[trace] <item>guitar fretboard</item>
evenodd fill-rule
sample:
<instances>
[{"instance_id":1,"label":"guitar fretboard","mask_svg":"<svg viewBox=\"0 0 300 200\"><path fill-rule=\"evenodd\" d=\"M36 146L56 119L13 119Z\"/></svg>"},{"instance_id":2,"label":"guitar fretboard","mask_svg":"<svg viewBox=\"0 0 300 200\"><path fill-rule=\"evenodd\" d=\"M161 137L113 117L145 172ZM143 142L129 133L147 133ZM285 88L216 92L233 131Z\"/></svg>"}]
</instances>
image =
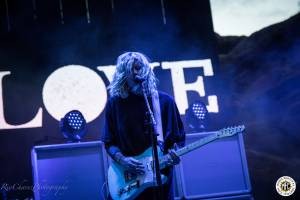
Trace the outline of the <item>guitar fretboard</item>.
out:
<instances>
[{"instance_id":1,"label":"guitar fretboard","mask_svg":"<svg viewBox=\"0 0 300 200\"><path fill-rule=\"evenodd\" d=\"M201 139L186 146L182 148L177 150L176 153L179 156L181 156L194 150L198 148L215 140L219 137L217 137L217 132L209 132L212 134L208 136Z\"/></svg>"},{"instance_id":2,"label":"guitar fretboard","mask_svg":"<svg viewBox=\"0 0 300 200\"><path fill-rule=\"evenodd\" d=\"M218 131L208 132L202 134L210 134L210 135L205 137L190 144L189 144L186 146L175 151L178 156L181 156L194 150L217 139L221 138L226 137L232 136L245 130L245 126L243 125L239 125L239 126L224 128ZM171 165L172 164L167 162L171 159L169 159L171 155L167 154L167 155L161 157L159 160L160 165L161 169L169 165Z\"/></svg>"},{"instance_id":3,"label":"guitar fretboard","mask_svg":"<svg viewBox=\"0 0 300 200\"><path fill-rule=\"evenodd\" d=\"M176 154L179 156L181 156L190 152L200 147L213 141L217 139L218 137L217 135L218 131L214 131L216 132L207 132L212 135L210 135L185 146L186 147L181 148L176 151ZM161 168L163 168L167 166L166 162L168 161L168 156L170 155L165 155L159 159L159 161Z\"/></svg>"}]
</instances>

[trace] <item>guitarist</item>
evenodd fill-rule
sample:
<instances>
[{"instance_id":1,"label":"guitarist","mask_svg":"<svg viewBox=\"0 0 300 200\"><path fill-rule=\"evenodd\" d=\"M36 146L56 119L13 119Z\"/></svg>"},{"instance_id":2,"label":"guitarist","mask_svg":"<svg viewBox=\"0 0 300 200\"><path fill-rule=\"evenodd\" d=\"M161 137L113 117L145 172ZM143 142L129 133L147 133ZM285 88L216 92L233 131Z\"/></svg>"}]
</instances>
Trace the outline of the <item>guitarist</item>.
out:
<instances>
[{"instance_id":1,"label":"guitarist","mask_svg":"<svg viewBox=\"0 0 300 200\"><path fill-rule=\"evenodd\" d=\"M146 92L151 103L151 92L156 90L157 79L149 65L149 62L145 55L138 52L128 52L119 56L117 60L116 69L113 79L108 88L110 96L105 109L105 119L104 132L101 139L105 144L106 151L112 159L128 170L134 173L141 174L145 173L143 165L132 157L143 153L147 148L151 147L151 136L149 132L149 128L146 122L149 120L146 114L147 109L143 95L141 84L137 82L136 75L146 80ZM163 137L164 142L159 145L164 154L170 152L169 164L178 164L180 160L172 148L177 145L183 147L185 140L185 134L179 112L173 98L162 92L158 92L160 105ZM164 199L173 199L172 176L172 167L168 167L160 171L164 174L168 176L168 181L163 186L163 191ZM136 199L155 199L155 191L158 188L147 188ZM153 111L152 103L150 104Z\"/></svg>"}]
</instances>

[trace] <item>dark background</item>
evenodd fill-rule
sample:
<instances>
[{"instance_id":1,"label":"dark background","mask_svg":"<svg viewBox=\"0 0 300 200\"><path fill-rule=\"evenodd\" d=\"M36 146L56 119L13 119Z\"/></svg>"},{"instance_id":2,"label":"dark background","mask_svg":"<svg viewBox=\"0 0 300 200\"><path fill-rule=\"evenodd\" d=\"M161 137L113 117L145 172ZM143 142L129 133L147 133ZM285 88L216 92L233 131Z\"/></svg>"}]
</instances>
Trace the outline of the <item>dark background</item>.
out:
<instances>
[{"instance_id":1,"label":"dark background","mask_svg":"<svg viewBox=\"0 0 300 200\"><path fill-rule=\"evenodd\" d=\"M48 114L43 104L42 89L45 81L52 72L62 66L73 64L83 65L92 69L102 77L102 73L96 70L97 66L114 64L117 56L126 51L140 51L149 56L153 62L201 59L211 58L215 74L213 78L205 78L206 92L218 95L220 114L211 114L211 124L209 128L213 130L232 125L246 124L245 144L254 199L281 199L275 189L276 180L281 176L287 175L293 177L297 183L300 175L299 147L300 143L299 129L300 113L299 67L300 63L299 53L300 43L299 14L284 22L270 26L247 37L221 37L213 32L209 0L195 1L186 1L174 0L165 1L166 25L163 20L160 0L128 1L103 1L89 0L90 23L87 22L85 1L63 0L64 25L60 16L59 1L30 1L12 0L8 2L9 24L7 21L5 0L0 3L0 71L10 71L11 75L6 76L2 82L5 120L11 124L22 124L33 118L40 106L43 110L43 127L39 128L0 130L0 183L25 183L32 186L30 151L34 145L64 143L58 127L58 121ZM102 114L88 125L88 134L85 141L99 140L103 119ZM160 81L159 88L174 96L169 71L157 69L156 73ZM31 191L10 191L9 198L25 198L33 195ZM186 82L193 82L202 72L190 69L186 74ZM189 103L200 97L192 93L188 93ZM206 98L199 98L206 103ZM35 8L31 2L36 2ZM296 199L296 193L292 197Z\"/></svg>"}]
</instances>

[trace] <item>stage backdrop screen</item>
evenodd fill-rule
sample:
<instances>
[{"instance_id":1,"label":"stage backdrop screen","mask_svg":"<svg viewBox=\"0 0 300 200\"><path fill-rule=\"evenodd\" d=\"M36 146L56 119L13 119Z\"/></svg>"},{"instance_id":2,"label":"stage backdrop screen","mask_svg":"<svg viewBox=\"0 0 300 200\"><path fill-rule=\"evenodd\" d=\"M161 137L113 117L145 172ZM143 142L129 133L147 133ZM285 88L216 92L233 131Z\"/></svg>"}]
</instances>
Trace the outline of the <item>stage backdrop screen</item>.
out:
<instances>
[{"instance_id":1,"label":"stage backdrop screen","mask_svg":"<svg viewBox=\"0 0 300 200\"><path fill-rule=\"evenodd\" d=\"M128 51L136 51L141 52L148 56L159 81L158 88L174 97L183 120L185 122L184 114L189 104L197 100L204 102L214 122L212 129L221 127L223 122L220 117L223 113L221 92L225 85L221 82L218 66L209 0L192 0L188 1L176 0L143 0L101 1L97 0L81 1L66 0L62 1L30 1L12 0L0 6L1 19L0 24L0 135L1 183L18 183L28 185L32 184L32 178L30 158L30 151L35 145L65 143L59 128L59 120L69 111L75 109L80 110L86 118L87 124L87 134L84 141L90 141L99 140L102 132L104 107L109 96L106 88L112 79L115 68L116 58L121 54ZM11 193L20 193L27 196L31 191L11 191Z\"/></svg>"}]
</instances>

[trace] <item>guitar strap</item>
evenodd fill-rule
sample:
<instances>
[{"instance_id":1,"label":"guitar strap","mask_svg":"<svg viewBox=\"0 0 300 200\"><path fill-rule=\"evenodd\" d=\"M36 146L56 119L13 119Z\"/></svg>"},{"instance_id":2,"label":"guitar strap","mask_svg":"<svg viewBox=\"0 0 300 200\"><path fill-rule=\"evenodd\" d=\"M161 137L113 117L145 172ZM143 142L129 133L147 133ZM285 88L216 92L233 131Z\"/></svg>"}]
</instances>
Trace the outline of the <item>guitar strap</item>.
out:
<instances>
[{"instance_id":1,"label":"guitar strap","mask_svg":"<svg viewBox=\"0 0 300 200\"><path fill-rule=\"evenodd\" d=\"M152 99L153 111L156 122L156 129L158 134L157 139L158 143L162 143L163 145L164 140L163 136L162 127L161 113L159 99L159 95L157 90L156 90L152 92Z\"/></svg>"}]
</instances>

